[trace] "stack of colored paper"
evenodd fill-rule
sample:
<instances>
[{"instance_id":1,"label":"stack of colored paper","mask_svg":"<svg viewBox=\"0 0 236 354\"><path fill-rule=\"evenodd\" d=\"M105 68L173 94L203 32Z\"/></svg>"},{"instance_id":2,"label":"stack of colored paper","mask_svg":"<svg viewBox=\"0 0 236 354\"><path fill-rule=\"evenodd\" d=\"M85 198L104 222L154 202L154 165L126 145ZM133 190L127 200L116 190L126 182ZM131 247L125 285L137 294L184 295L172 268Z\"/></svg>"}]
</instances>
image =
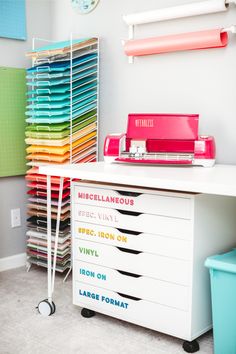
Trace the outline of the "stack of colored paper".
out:
<instances>
[{"instance_id":1,"label":"stack of colored paper","mask_svg":"<svg viewBox=\"0 0 236 354\"><path fill-rule=\"evenodd\" d=\"M46 189L46 176L38 175L38 166L49 164L57 164L76 163L96 161L97 155L97 118L98 84L98 40L94 38L55 43L38 49L28 54L34 61L34 66L27 70L27 84L28 88L27 99L26 121L28 124L26 128L27 164L30 168L26 176L29 197L28 210L27 252L29 256L29 262L47 266L46 231L47 224ZM70 266L70 232L69 228L70 216L69 198L70 194L70 180L64 181L61 213L60 222L59 245L57 255L57 270L63 271ZM52 230L55 235L59 190L59 179L54 177L51 185L52 205Z\"/></svg>"}]
</instances>

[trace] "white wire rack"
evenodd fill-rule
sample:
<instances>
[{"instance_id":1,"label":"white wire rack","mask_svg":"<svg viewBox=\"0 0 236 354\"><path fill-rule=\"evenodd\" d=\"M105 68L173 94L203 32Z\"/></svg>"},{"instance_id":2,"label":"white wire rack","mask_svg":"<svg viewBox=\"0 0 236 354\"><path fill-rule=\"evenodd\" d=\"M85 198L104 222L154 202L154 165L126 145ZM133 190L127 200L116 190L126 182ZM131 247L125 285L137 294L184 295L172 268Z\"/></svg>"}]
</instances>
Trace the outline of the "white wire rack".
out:
<instances>
[{"instance_id":1,"label":"white wire rack","mask_svg":"<svg viewBox=\"0 0 236 354\"><path fill-rule=\"evenodd\" d=\"M51 147L68 148L66 157L62 163L74 163L95 161L98 157L98 125L99 109L98 105L99 95L99 42L98 38L91 38L90 42L84 41L78 48L74 45L76 42L71 34L69 42L70 49L67 53L52 55L51 50L45 51L43 56L39 51L32 57L32 64L35 69L34 73L30 78L28 85L32 87L31 102L26 113L28 123L36 125L44 125L44 131L39 133L37 130L36 138L26 138L27 145L37 145L47 153L47 157L43 156L43 160L33 158L26 164L30 166L40 166L55 163L53 154L50 154ZM55 274L56 270L59 270L57 266L57 260L58 244L61 242L59 233L60 229L60 218L63 205L63 188L64 180L60 179L57 205L56 220L56 227L52 234L52 224L51 179L49 182L47 176L47 188L46 192L47 198L46 211L45 215L47 219L47 263L39 259L35 264L47 266L48 270L48 301L50 306L52 306L52 295L54 290ZM69 134L57 144L56 140L51 140L51 128L50 124L55 122L61 124L60 117L63 117L62 122L67 122ZM67 98L67 104L63 106L62 114L56 115L57 109L49 109L53 106L58 107L52 99L57 87L64 87L63 95ZM64 62L69 63L68 70L64 73L62 82L60 82L61 75L57 75L52 71L50 71L51 64ZM34 52L39 43L54 43L56 42L38 38L34 38L32 48ZM35 203L42 201L40 194L35 197ZM71 269L71 262L69 262L69 269L64 280L66 279ZM36 231L43 233L41 228L37 226ZM55 85L55 80L59 80L58 83L59 86ZM47 151L47 144L51 144L50 145ZM45 308L45 302L41 305ZM37 136L41 136L38 140Z\"/></svg>"}]
</instances>

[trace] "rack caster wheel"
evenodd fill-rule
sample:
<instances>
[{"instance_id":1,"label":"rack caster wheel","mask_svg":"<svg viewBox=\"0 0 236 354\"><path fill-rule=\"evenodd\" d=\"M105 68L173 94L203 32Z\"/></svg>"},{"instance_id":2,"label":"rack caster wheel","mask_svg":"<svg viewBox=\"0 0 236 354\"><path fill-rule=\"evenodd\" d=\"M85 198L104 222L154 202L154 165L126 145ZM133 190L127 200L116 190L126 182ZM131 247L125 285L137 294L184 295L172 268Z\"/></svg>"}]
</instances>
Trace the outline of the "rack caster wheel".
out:
<instances>
[{"instance_id":1,"label":"rack caster wheel","mask_svg":"<svg viewBox=\"0 0 236 354\"><path fill-rule=\"evenodd\" d=\"M96 315L95 311L87 309L88 308L83 308L81 311L81 313L82 317L89 318L90 318Z\"/></svg>"},{"instance_id":2,"label":"rack caster wheel","mask_svg":"<svg viewBox=\"0 0 236 354\"><path fill-rule=\"evenodd\" d=\"M198 351L199 351L200 348L198 343L197 340L192 340L194 341L184 341L183 344L183 348L185 352L190 353L194 353Z\"/></svg>"},{"instance_id":3,"label":"rack caster wheel","mask_svg":"<svg viewBox=\"0 0 236 354\"><path fill-rule=\"evenodd\" d=\"M44 300L39 303L37 308L39 313L44 316L49 316L55 313L56 309L56 307L53 301L51 304L46 298L45 300Z\"/></svg>"}]
</instances>

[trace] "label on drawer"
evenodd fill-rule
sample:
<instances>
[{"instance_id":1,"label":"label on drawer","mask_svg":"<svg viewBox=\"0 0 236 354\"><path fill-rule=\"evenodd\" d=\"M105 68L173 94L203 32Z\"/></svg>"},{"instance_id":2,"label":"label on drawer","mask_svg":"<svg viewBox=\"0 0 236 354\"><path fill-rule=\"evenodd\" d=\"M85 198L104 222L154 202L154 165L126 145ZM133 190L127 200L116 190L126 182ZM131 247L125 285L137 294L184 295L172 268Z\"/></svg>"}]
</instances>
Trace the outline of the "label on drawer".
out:
<instances>
[{"instance_id":1,"label":"label on drawer","mask_svg":"<svg viewBox=\"0 0 236 354\"><path fill-rule=\"evenodd\" d=\"M120 230L113 227L103 226L94 224L79 222L74 222L74 229L73 234L75 238L91 241L108 245L120 247L157 254L188 260L192 259L192 241L179 238L171 238L164 236L126 230Z\"/></svg>"},{"instance_id":2,"label":"label on drawer","mask_svg":"<svg viewBox=\"0 0 236 354\"><path fill-rule=\"evenodd\" d=\"M89 248L83 247L79 247L79 252L87 256L95 257L99 257L99 255L96 249Z\"/></svg>"},{"instance_id":3,"label":"label on drawer","mask_svg":"<svg viewBox=\"0 0 236 354\"><path fill-rule=\"evenodd\" d=\"M77 294L81 297L86 297L97 301L102 303L104 302L113 306L119 307L125 309L127 309L129 304L128 303L121 300L119 300L114 297L105 296L95 292L93 292L79 288L79 294Z\"/></svg>"},{"instance_id":4,"label":"label on drawer","mask_svg":"<svg viewBox=\"0 0 236 354\"><path fill-rule=\"evenodd\" d=\"M98 207L86 205L74 204L73 207L73 215L75 221L97 224L135 231L163 235L180 238L189 238L193 230L191 220L156 215L148 214L143 214L125 211L119 211L114 209Z\"/></svg>"},{"instance_id":5,"label":"label on drawer","mask_svg":"<svg viewBox=\"0 0 236 354\"><path fill-rule=\"evenodd\" d=\"M76 203L111 208L147 213L151 212L153 214L170 216L189 219L191 216L191 197L182 195L178 198L177 193L165 192L158 194L144 193L140 193L124 191L94 187L86 187L82 185L74 185L74 202Z\"/></svg>"},{"instance_id":6,"label":"label on drawer","mask_svg":"<svg viewBox=\"0 0 236 354\"><path fill-rule=\"evenodd\" d=\"M122 293L135 297L141 298L146 300L187 311L189 308L189 287L163 281L143 276L139 276L136 274L118 271L118 270L80 261L74 261L73 268L73 275L75 280L95 286L115 291L115 292Z\"/></svg>"},{"instance_id":7,"label":"label on drawer","mask_svg":"<svg viewBox=\"0 0 236 354\"><path fill-rule=\"evenodd\" d=\"M132 273L146 276L161 280L183 285L189 285L191 271L190 262L185 260L161 256L156 254L151 254L142 252L138 252L92 242L76 239L73 241L73 252L74 260L82 261L96 264L102 266ZM90 253L92 249L94 252Z\"/></svg>"}]
</instances>

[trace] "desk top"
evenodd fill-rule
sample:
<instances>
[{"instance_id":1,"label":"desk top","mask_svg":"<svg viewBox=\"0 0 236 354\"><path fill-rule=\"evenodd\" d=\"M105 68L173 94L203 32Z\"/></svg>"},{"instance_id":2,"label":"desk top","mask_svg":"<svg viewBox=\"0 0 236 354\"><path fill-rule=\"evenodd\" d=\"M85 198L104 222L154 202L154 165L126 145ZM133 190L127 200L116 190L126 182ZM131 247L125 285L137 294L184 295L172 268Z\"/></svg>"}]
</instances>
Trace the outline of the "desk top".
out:
<instances>
[{"instance_id":1,"label":"desk top","mask_svg":"<svg viewBox=\"0 0 236 354\"><path fill-rule=\"evenodd\" d=\"M43 166L39 167L39 173L48 175L84 179L91 181L95 181L145 187L178 191L192 192L231 196L236 196L236 165L222 165L218 164L211 168L197 167L189 167L153 166L147 166L118 164L110 164L102 162L93 162L95 163L58 165Z\"/></svg>"}]
</instances>

